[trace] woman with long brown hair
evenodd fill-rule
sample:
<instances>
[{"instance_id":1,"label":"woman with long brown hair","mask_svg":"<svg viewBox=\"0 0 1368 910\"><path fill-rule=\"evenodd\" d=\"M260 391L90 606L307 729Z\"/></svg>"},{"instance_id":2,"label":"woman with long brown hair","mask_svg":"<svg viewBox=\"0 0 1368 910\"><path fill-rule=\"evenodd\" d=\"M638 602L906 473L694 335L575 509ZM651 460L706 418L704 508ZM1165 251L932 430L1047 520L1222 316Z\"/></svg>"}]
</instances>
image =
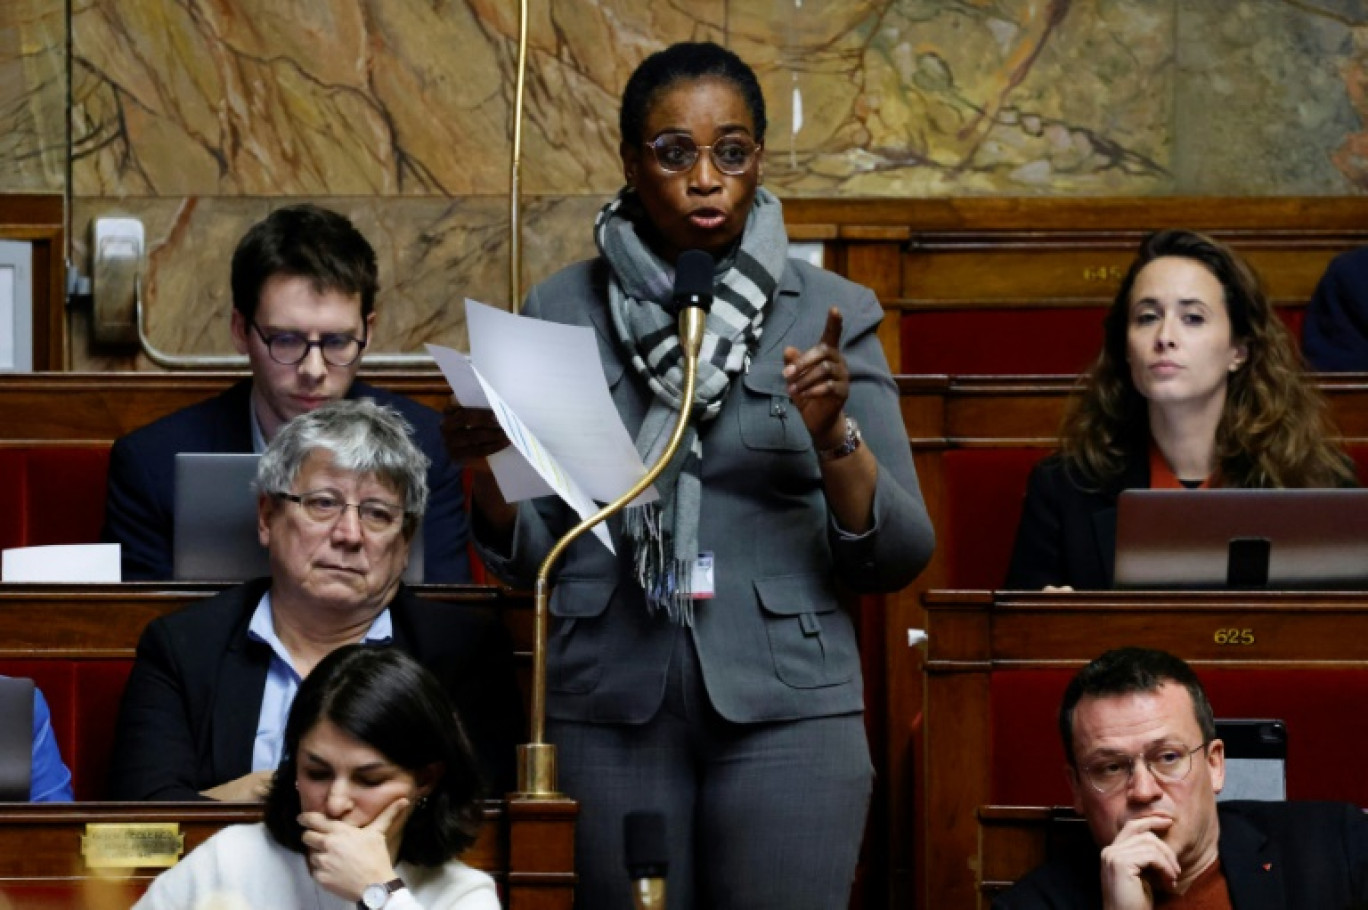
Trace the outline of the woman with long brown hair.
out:
<instances>
[{"instance_id":1,"label":"woman with long brown hair","mask_svg":"<svg viewBox=\"0 0 1368 910\"><path fill-rule=\"evenodd\" d=\"M1355 484L1352 463L1331 439L1324 401L1302 376L1302 361L1291 335L1272 308L1254 271L1228 247L1199 233L1167 229L1145 238L1106 316L1104 346L1063 426L1060 452L1037 465L1030 478L1007 581L1008 588L1107 588L1112 584L1116 501L1120 491L1132 488L1277 487L1335 487Z\"/></svg>"}]
</instances>

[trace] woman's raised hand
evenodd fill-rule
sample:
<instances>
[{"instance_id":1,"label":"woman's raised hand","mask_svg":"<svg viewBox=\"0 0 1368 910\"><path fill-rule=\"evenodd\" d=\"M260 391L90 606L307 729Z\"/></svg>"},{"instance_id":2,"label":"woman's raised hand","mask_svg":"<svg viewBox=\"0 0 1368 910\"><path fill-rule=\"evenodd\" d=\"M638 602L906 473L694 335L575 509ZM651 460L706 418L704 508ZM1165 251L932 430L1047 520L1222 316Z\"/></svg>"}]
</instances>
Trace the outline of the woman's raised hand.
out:
<instances>
[{"instance_id":1,"label":"woman's raised hand","mask_svg":"<svg viewBox=\"0 0 1368 910\"><path fill-rule=\"evenodd\" d=\"M849 370L840 346L843 318L841 312L833 307L828 312L823 333L817 344L805 351L790 346L784 349L783 376L787 382L787 389L818 449L828 449L839 445L844 439L846 431L842 418L844 406L849 394Z\"/></svg>"},{"instance_id":2,"label":"woman's raised hand","mask_svg":"<svg viewBox=\"0 0 1368 910\"><path fill-rule=\"evenodd\" d=\"M479 461L507 447L510 442L491 410L463 407L453 396L443 412L441 430L448 455L455 464L464 465Z\"/></svg>"}]
</instances>

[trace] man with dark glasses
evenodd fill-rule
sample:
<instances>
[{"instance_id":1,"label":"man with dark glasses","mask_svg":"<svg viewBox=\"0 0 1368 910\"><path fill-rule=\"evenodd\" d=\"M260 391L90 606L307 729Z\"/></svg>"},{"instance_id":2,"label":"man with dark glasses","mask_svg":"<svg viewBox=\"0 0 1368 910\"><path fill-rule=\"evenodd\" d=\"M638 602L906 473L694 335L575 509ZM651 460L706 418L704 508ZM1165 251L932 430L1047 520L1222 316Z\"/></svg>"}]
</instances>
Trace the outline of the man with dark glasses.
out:
<instances>
[{"instance_id":1,"label":"man with dark glasses","mask_svg":"<svg viewBox=\"0 0 1368 910\"><path fill-rule=\"evenodd\" d=\"M1212 708L1199 680L1185 661L1164 652L1136 647L1109 651L1083 668L1066 689L1058 720L1076 809L1085 817L1100 853L1056 859L1039 868L993 904L999 910L1034 908L1099 908L1131 910L1158 908L1347 908L1368 906L1368 823L1358 807L1340 803L1216 801L1225 779L1225 749L1216 734Z\"/></svg>"},{"instance_id":2,"label":"man with dark glasses","mask_svg":"<svg viewBox=\"0 0 1368 910\"><path fill-rule=\"evenodd\" d=\"M237 352L247 355L253 375L220 395L170 415L116 441L111 454L104 540L121 543L124 580L172 579L174 523L174 460L177 452L262 452L288 420L342 398L369 398L398 410L413 428L415 442L431 461L428 477L431 500L423 526L425 582L462 582L470 579L459 469L452 465L439 438L439 415L416 402L355 380L363 353L373 334L378 283L375 251L345 216L306 203L278 209L250 229L239 243L232 260L232 336Z\"/></svg>"}]
</instances>

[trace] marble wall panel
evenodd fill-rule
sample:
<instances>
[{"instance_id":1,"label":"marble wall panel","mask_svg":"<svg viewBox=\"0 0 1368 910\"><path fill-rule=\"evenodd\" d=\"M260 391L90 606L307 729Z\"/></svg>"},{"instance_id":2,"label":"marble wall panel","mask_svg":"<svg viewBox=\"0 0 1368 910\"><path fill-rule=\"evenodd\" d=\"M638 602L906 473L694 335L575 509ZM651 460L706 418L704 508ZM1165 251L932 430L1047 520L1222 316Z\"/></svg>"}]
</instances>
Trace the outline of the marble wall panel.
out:
<instances>
[{"instance_id":1,"label":"marble wall panel","mask_svg":"<svg viewBox=\"0 0 1368 910\"><path fill-rule=\"evenodd\" d=\"M468 296L500 307L508 307L508 218L506 201L496 197L374 199L374 197L312 199L347 215L376 248L381 289L377 299L377 325L368 352L420 353L426 341L464 349L468 345L461 302ZM144 289L145 332L152 347L175 356L234 354L228 323L232 306L229 282L231 255L241 235L274 206L304 200L221 197L180 200L127 199L114 206L103 200L78 202L74 210L76 258L86 258L91 218L114 212L139 218L145 226L148 249L148 276ZM525 232L523 288L546 277L558 267L593 254L591 224L602 200L588 197L549 197L527 199L523 216L536 225ZM76 369L156 369L148 356L90 349L88 318L83 313L73 324L73 348L79 357Z\"/></svg>"},{"instance_id":2,"label":"marble wall panel","mask_svg":"<svg viewBox=\"0 0 1368 910\"><path fill-rule=\"evenodd\" d=\"M1181 9L1176 45L1182 78L1175 106L1174 140L1178 147L1178 184L1214 194L1255 195L1288 193L1333 194L1368 189L1368 136L1363 119L1368 116L1368 3L1355 0L1309 4L1295 0L1228 0L1219 4L1186 0Z\"/></svg>"},{"instance_id":3,"label":"marble wall panel","mask_svg":"<svg viewBox=\"0 0 1368 910\"><path fill-rule=\"evenodd\" d=\"M1270 194L1347 193L1368 191L1368 0L736 0L701 0L687 5L636 0L543 0L529 4L529 66L523 132L523 287L592 249L588 228L596 208L619 187L617 112L620 89L639 60L671 40L710 39L729 45L757 68L769 103L767 183L783 196ZM119 209L145 217L154 246L148 274L149 329L156 344L178 352L227 353L225 271L233 243L250 222L284 199L311 198L352 214L380 251L384 283L378 348L411 352L427 339L462 345L465 330L452 304L466 294L505 305L508 297L507 189L518 4L489 0L9 0L0 6L0 69L20 76L0 81L0 191L62 186L67 161L49 111L62 104L65 30L70 29L71 147L74 260L83 270L89 218ZM104 356L73 336L76 366L148 366L143 358Z\"/></svg>"},{"instance_id":4,"label":"marble wall panel","mask_svg":"<svg viewBox=\"0 0 1368 910\"><path fill-rule=\"evenodd\" d=\"M0 192L62 192L66 185L66 0L7 0L0 4Z\"/></svg>"},{"instance_id":5,"label":"marble wall panel","mask_svg":"<svg viewBox=\"0 0 1368 910\"><path fill-rule=\"evenodd\" d=\"M772 110L773 128L768 144L773 182L781 191L805 195L939 195L965 193L1151 193L1168 188L1168 101L1172 76L1167 47L1173 4L1164 0L1144 3L1066 0L1009 0L993 3L857 2L842 4L844 16L829 17L826 4L734 4L731 44L760 69Z\"/></svg>"}]
</instances>

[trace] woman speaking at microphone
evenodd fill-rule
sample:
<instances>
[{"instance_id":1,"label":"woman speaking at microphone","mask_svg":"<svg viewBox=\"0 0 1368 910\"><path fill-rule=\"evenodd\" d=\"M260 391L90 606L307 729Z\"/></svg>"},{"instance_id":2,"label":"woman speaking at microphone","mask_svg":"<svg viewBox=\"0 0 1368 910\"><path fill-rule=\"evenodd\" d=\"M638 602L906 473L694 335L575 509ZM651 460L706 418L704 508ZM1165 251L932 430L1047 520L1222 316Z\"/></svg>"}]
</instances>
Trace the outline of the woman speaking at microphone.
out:
<instances>
[{"instance_id":1,"label":"woman speaking at microphone","mask_svg":"<svg viewBox=\"0 0 1368 910\"><path fill-rule=\"evenodd\" d=\"M837 593L893 591L909 584L928 560L934 543L889 371L875 333L883 313L871 291L789 257L780 202L762 187L766 109L755 73L735 55L712 43L687 43L650 55L629 78L620 111L620 152L626 184L595 220L596 259L566 268L529 292L525 315L594 329L614 402L648 466L662 452L681 406L682 361L671 297L680 253L703 249L715 259L691 425L670 467L654 484L661 498L609 522L617 556L588 534L575 541L556 568L548 662L548 738L557 745L561 789L581 803L577 842L578 906L598 910L631 907L622 833L627 811L656 808L667 817L669 907L830 909L847 903L870 795L872 771L864 728L861 673L853 625ZM540 561L576 516L552 497L512 506L502 499L483 459L508 444L491 415L452 406L444 422L448 449L473 472L472 523L487 566L504 580L530 586Z\"/></svg>"}]
</instances>

